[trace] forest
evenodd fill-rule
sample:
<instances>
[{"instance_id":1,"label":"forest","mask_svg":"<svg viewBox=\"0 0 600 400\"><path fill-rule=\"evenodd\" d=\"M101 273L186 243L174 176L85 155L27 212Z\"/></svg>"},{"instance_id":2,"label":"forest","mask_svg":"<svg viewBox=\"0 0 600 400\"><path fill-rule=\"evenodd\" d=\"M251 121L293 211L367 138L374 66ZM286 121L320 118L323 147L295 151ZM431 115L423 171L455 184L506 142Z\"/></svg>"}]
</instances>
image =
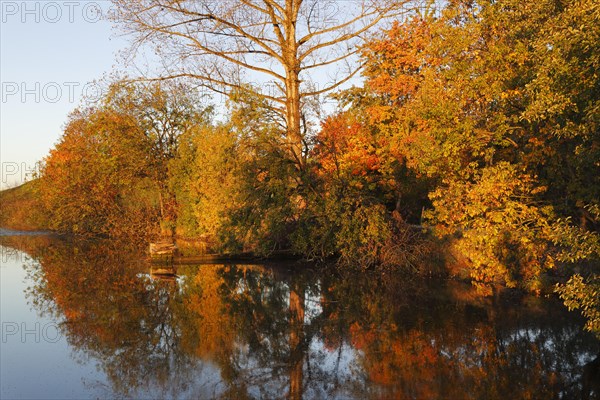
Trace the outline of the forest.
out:
<instances>
[{"instance_id":1,"label":"forest","mask_svg":"<svg viewBox=\"0 0 600 400\"><path fill-rule=\"evenodd\" d=\"M374 16L364 30L340 31L337 42L312 41L318 32L332 32L326 27L313 31L308 23L305 36L298 41L285 24L295 2L288 9L270 0L255 9L272 17L274 33L262 38L239 24L241 15L222 20L210 13L184 9L181 2L117 1L116 21L141 38L152 38L168 57L177 51L183 66L168 76L145 80L124 78L108 82L102 101L82 105L69 115L61 138L43 161L38 178L20 187L2 192L2 227L52 230L64 234L112 238L141 245L165 237L202 242L211 252L225 254L250 253L262 258L283 252L308 260L335 262L342 268L409 274L439 274L470 280L485 296L500 286L519 289L541 295L557 292L569 308L578 308L587 319L587 328L600 336L600 12L600 3L594 0L451 0L440 9L431 5L400 18L391 4L384 12L390 23L379 25L383 15L366 10L363 16ZM280 77L283 95L267 94L204 63L192 74L183 63L192 62L195 52ZM237 54L233 46L220 48L198 41L195 50L185 50L188 37L176 30L193 16L199 33L208 28L244 42L243 50L279 60L281 68L260 67ZM326 67L355 56L359 67L331 86L316 90L301 85L309 67ZM225 113L205 100L197 85L206 85L209 78L215 86L227 83ZM323 95L336 104L335 111L324 112L318 98ZM315 55L329 43L342 53L328 52L329 60ZM361 84L343 86L359 75ZM304 42L313 44L302 53Z\"/></svg>"}]
</instances>

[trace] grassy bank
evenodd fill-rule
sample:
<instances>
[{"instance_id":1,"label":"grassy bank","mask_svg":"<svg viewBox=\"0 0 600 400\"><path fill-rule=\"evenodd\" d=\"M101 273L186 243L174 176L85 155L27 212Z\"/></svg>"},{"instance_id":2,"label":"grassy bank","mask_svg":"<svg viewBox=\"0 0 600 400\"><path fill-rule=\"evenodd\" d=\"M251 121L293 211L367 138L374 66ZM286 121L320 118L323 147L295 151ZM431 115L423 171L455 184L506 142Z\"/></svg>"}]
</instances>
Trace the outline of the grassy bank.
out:
<instances>
[{"instance_id":1,"label":"grassy bank","mask_svg":"<svg viewBox=\"0 0 600 400\"><path fill-rule=\"evenodd\" d=\"M48 222L37 201L38 180L33 180L17 187L0 191L0 226L4 228L29 231L47 229Z\"/></svg>"}]
</instances>

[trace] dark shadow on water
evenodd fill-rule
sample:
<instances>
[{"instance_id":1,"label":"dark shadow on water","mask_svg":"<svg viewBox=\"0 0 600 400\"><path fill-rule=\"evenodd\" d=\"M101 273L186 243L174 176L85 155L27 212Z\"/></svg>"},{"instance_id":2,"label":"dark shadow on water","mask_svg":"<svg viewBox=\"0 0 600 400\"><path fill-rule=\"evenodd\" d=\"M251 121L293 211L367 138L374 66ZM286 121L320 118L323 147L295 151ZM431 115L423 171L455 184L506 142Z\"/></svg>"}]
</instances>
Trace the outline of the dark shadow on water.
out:
<instances>
[{"instance_id":1,"label":"dark shadow on water","mask_svg":"<svg viewBox=\"0 0 600 400\"><path fill-rule=\"evenodd\" d=\"M366 273L338 275L293 264L268 267L257 265L222 265L178 266L175 274L154 274L139 253L123 250L117 242L65 242L53 237L1 238L2 245L24 251L33 257L26 262L30 286L25 295L38 312L58 321L77 361L93 360L99 366L99 374L109 382L108 397L159 398L302 398L497 399L514 398L553 399L599 398L598 389L587 372L598 361L600 343L582 330L582 321L576 314L567 312L559 301L529 297L506 291L491 298L479 298L470 286L454 282L424 281Z\"/></svg>"}]
</instances>

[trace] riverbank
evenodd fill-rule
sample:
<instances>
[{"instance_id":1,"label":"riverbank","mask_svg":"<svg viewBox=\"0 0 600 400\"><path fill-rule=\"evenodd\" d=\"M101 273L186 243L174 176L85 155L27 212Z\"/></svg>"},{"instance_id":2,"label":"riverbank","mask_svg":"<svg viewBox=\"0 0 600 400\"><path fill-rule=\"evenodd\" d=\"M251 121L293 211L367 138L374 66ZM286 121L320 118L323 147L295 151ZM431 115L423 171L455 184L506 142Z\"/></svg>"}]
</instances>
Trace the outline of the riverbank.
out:
<instances>
[{"instance_id":1,"label":"riverbank","mask_svg":"<svg viewBox=\"0 0 600 400\"><path fill-rule=\"evenodd\" d=\"M369 247L368 237L361 237L360 248L370 249L367 253L358 251L353 259L342 253L336 253L324 260L320 257L311 257L309 248L305 255L281 250L264 252L264 246L256 245L257 251L219 253L220 248L205 237L175 237L177 252L158 261L178 265L228 263L251 263L280 262L286 260L321 260L342 270L365 271L369 270L386 276L423 277L434 277L474 283L482 295L491 295L501 287L515 287L543 296L554 295L557 287L563 288L560 296L571 296L570 305L595 310L599 301L590 294L594 292L574 285L579 282L595 287L599 273L597 262L581 262L574 266L556 260L551 268L535 270L533 276L527 268L523 270L514 267L506 269L498 264L489 265L477 258L470 247L466 247L462 235L448 235L442 240L430 232L419 229L400 220L394 227L394 236L388 240L376 251L377 247ZM13 230L13 235L57 234L48 229L51 225L48 215L42 211L38 195L39 181L34 180L18 187L0 192L0 227ZM158 238L158 232L152 235L142 229L148 226L143 225L141 230L132 229L137 235L123 235L111 239L116 247L135 249L146 262L150 257L148 253L149 242ZM99 236L85 230L86 235L69 234L63 237L68 241L95 240ZM492 255L508 262L511 258L506 258L507 247L502 242ZM590 320L593 325L599 319L592 315ZM468 233L472 237L478 233L474 230ZM572 276L579 279L570 284ZM123 222L132 224L129 220Z\"/></svg>"},{"instance_id":2,"label":"riverbank","mask_svg":"<svg viewBox=\"0 0 600 400\"><path fill-rule=\"evenodd\" d=\"M47 231L49 226L47 218L40 208L37 200L38 180L33 180L16 187L0 191L0 227L16 231L27 232Z\"/></svg>"}]
</instances>

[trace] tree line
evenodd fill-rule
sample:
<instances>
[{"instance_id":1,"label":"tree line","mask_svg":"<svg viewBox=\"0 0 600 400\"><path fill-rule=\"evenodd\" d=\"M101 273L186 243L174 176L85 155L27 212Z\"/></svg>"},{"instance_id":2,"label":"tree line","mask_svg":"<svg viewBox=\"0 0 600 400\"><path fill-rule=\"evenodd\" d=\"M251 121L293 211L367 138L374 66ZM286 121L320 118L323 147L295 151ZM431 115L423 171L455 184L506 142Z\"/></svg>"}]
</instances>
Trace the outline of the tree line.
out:
<instances>
[{"instance_id":1,"label":"tree line","mask_svg":"<svg viewBox=\"0 0 600 400\"><path fill-rule=\"evenodd\" d=\"M63 136L45 160L36 191L49 228L69 233L102 235L144 241L162 235L202 239L215 251L269 255L281 249L309 259L337 258L344 266L383 267L420 271L435 252L451 260L485 294L497 283L541 294L558 278L569 282L557 288L569 307L581 307L592 330L600 331L598 260L600 256L600 6L594 1L450 1L440 10L432 5L408 14L403 2L367 2L345 21L315 23L310 13L319 2L286 1L199 3L140 1L117 2L116 20L135 35L134 49L149 41L162 56L173 60L162 74L144 82L114 82L101 103L78 109L70 115ZM197 84L224 91L228 98L227 114L218 118L190 89ZM278 92L266 95L242 80L244 69L274 76ZM309 79L313 68L333 68L343 76L320 92ZM317 97L330 92L339 108L324 118ZM362 85L336 90L360 71Z\"/></svg>"}]
</instances>

